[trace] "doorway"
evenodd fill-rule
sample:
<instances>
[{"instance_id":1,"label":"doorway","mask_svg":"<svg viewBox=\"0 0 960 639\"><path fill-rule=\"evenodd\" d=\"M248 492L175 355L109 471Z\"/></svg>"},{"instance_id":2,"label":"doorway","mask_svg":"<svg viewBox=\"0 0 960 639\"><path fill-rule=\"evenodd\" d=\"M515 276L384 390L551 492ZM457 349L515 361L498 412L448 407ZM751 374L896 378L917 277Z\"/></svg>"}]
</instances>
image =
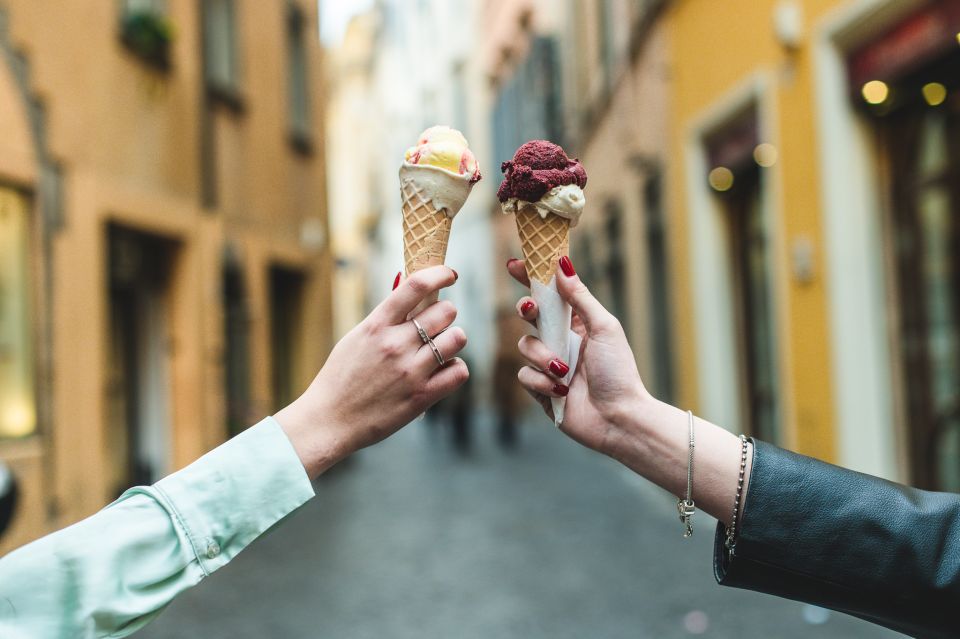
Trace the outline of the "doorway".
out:
<instances>
[{"instance_id":1,"label":"doorway","mask_svg":"<svg viewBox=\"0 0 960 639\"><path fill-rule=\"evenodd\" d=\"M109 330L108 395L108 443L115 493L119 494L131 486L152 484L170 470L171 443L170 400L170 279L177 244L173 241L112 224L108 230Z\"/></svg>"}]
</instances>

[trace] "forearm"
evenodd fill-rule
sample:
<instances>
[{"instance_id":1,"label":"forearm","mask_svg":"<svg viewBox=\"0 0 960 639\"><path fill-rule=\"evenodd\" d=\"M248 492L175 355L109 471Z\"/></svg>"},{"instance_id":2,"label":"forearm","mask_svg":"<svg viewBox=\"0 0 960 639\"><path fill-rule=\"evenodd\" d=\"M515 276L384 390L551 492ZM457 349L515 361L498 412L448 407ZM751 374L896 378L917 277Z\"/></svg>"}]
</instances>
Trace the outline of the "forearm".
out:
<instances>
[{"instance_id":1,"label":"forearm","mask_svg":"<svg viewBox=\"0 0 960 639\"><path fill-rule=\"evenodd\" d=\"M640 475L675 495L682 496L686 493L689 445L688 428L688 417L686 412L648 396L636 402L618 418L619 428L611 438L610 455ZM740 469L741 445L739 438L724 429L695 416L695 436L693 498L698 509L708 513L726 525L731 523ZM744 493L749 482L752 455L748 453L744 484ZM741 504L746 502L743 494Z\"/></svg>"}]
</instances>

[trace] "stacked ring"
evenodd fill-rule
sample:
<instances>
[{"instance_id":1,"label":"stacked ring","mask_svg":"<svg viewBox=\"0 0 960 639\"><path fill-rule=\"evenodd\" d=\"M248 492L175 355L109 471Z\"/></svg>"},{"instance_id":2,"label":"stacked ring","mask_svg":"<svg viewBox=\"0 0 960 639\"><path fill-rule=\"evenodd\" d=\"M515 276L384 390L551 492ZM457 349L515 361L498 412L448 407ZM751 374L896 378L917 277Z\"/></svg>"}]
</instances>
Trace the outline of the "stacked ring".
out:
<instances>
[{"instance_id":1,"label":"stacked ring","mask_svg":"<svg viewBox=\"0 0 960 639\"><path fill-rule=\"evenodd\" d=\"M415 318L411 320L416 328L423 343L430 347L439 366L444 366L446 362L442 354L430 336L426 332L418 321Z\"/></svg>"}]
</instances>

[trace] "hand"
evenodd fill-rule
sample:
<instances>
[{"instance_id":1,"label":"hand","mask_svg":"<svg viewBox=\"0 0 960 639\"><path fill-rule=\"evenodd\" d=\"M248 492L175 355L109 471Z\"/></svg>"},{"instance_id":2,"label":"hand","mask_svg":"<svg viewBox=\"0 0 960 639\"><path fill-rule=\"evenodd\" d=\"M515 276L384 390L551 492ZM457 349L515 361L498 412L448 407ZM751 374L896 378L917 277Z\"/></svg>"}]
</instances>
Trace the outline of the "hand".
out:
<instances>
[{"instance_id":1,"label":"hand","mask_svg":"<svg viewBox=\"0 0 960 639\"><path fill-rule=\"evenodd\" d=\"M549 351L539 339L529 335L522 338L517 346L529 365L521 369L518 376L521 383L538 401L552 419L549 397L567 396L564 420L560 427L562 431L583 445L608 455L617 456L617 444L623 437L621 430L627 421L623 419L650 397L642 382L631 350L619 321L596 300L576 274L569 258L565 258L567 269L558 270L557 285L560 296L573 307L572 329L582 337L578 366L567 389L560 380L567 372L567 363ZM516 305L521 318L533 323L539 313L535 301L525 296ZM523 285L530 286L523 261L512 260L506 265L510 274Z\"/></svg>"},{"instance_id":2,"label":"hand","mask_svg":"<svg viewBox=\"0 0 960 639\"><path fill-rule=\"evenodd\" d=\"M276 418L290 438L309 475L315 477L341 459L355 451L383 440L462 385L470 377L466 364L455 356L467 343L466 335L460 327L449 328L458 312L450 301L435 302L415 317L434 341L447 363L439 367L431 349L421 341L416 328L408 316L422 301L456 282L456 273L444 265L421 270L404 281L362 322L341 339L306 392L289 406L277 413Z\"/></svg>"}]
</instances>

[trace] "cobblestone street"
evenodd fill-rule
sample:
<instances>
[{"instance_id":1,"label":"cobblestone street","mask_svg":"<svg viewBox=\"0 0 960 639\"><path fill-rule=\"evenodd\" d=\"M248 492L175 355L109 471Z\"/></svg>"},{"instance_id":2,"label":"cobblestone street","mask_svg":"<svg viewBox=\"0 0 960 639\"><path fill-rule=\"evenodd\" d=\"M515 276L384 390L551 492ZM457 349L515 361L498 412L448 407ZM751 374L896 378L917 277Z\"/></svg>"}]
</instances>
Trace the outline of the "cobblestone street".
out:
<instances>
[{"instance_id":1,"label":"cobblestone street","mask_svg":"<svg viewBox=\"0 0 960 639\"><path fill-rule=\"evenodd\" d=\"M454 451L444 425L418 421L387 442L360 454L316 483L317 498L231 564L179 600L139 636L143 639L346 638L522 638L526 639L715 637L720 638L870 638L899 636L845 616L762 595L717 587L710 568L713 521L698 513L694 540L684 542L671 497L649 486L614 463L565 439L540 418L524 425L519 448L506 452L495 445L492 430L480 428L468 456Z\"/></svg>"}]
</instances>

